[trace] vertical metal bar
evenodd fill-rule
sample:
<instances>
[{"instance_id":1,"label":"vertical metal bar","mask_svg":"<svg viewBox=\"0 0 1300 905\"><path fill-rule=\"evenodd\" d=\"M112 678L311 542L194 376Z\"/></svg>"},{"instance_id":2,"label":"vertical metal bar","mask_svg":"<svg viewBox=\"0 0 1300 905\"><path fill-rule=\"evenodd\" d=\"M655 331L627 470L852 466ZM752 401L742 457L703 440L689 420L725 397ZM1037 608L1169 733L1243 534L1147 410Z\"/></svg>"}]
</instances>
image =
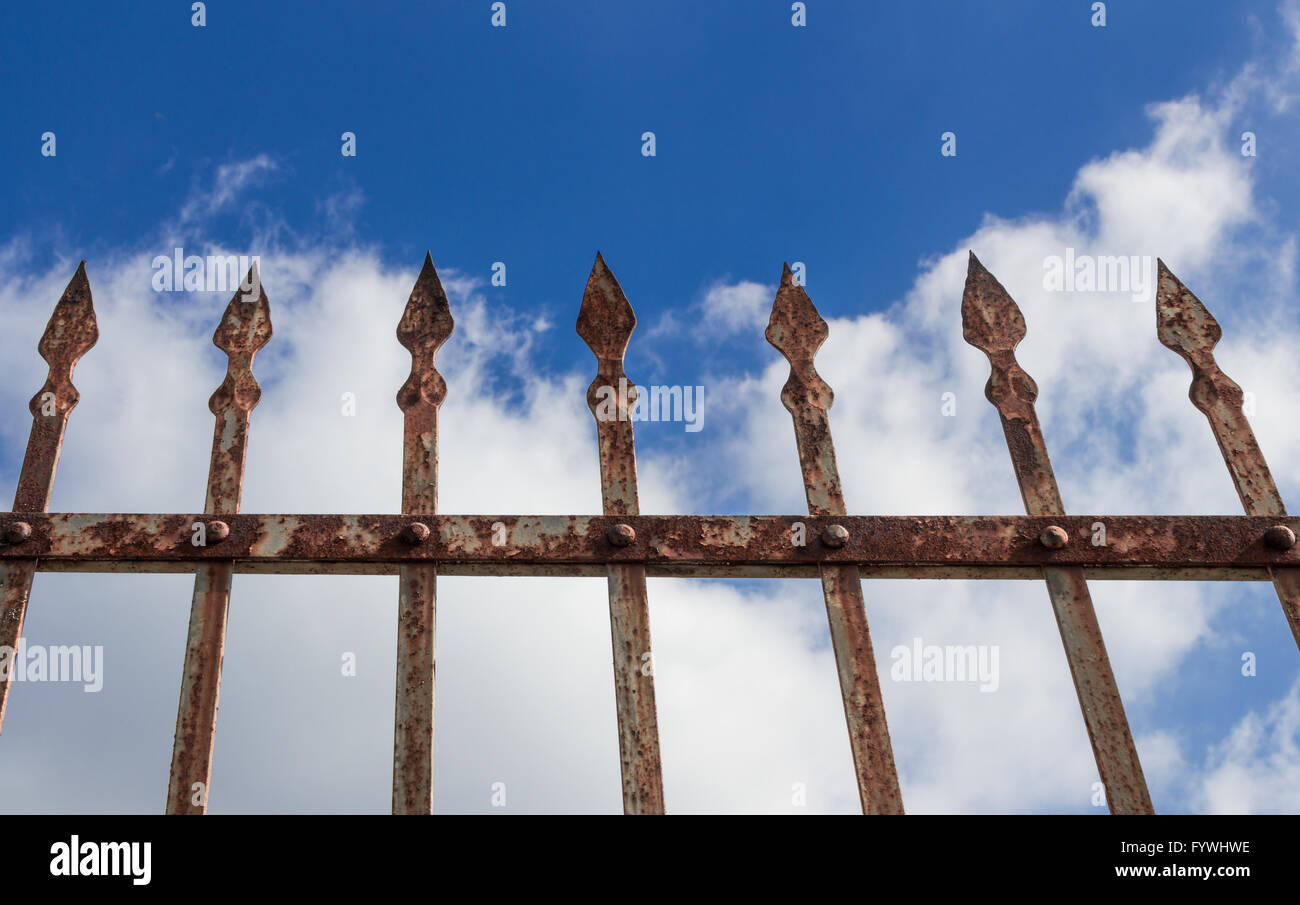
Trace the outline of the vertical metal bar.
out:
<instances>
[{"instance_id":1,"label":"vertical metal bar","mask_svg":"<svg viewBox=\"0 0 1300 905\"><path fill-rule=\"evenodd\" d=\"M432 813L437 564L402 565L400 572L392 807L393 814L427 814ZM397 329L398 341L411 352L411 373L397 394L397 402L404 415L402 513L414 516L437 513L437 412L446 395L446 383L435 368L436 354L455 328L447 298L428 252ZM407 539L415 543L422 539L412 531Z\"/></svg>"},{"instance_id":2,"label":"vertical metal bar","mask_svg":"<svg viewBox=\"0 0 1300 905\"><path fill-rule=\"evenodd\" d=\"M903 814L903 804L864 603L858 567L825 564L820 569L827 614L853 756L861 805L865 814ZM786 264L765 335L790 363L790 376L781 393L782 403L791 412L810 516L846 515L846 511L827 416L835 394L815 370L814 357L830 332L803 287L797 284Z\"/></svg>"},{"instance_id":3,"label":"vertical metal bar","mask_svg":"<svg viewBox=\"0 0 1300 905\"><path fill-rule=\"evenodd\" d=\"M607 572L624 809L627 814L663 814L665 809L654 686L644 564L610 564ZM585 289L576 330L598 359L598 372L586 395L597 424L603 510L606 515L639 515L632 408L637 391L624 372L624 355L637 320L626 297L599 252Z\"/></svg>"},{"instance_id":4,"label":"vertical metal bar","mask_svg":"<svg viewBox=\"0 0 1300 905\"><path fill-rule=\"evenodd\" d=\"M71 381L76 362L98 341L98 331L91 292L83 260L56 305L38 346L38 351L49 366L47 380L29 404L33 421L15 496L14 511L47 511L70 412L79 402L79 394ZM15 649L21 636L32 583L37 564L35 559L10 561L0 565L0 648ZM5 670L0 677L0 728L3 724L11 679L11 670Z\"/></svg>"},{"instance_id":5,"label":"vertical metal bar","mask_svg":"<svg viewBox=\"0 0 1300 905\"><path fill-rule=\"evenodd\" d=\"M1247 515L1286 516L1285 506L1243 408L1244 395L1239 385L1222 372L1212 351L1222 337L1222 329L1200 300L1167 268L1163 261L1158 261L1158 286L1156 298L1157 336L1162 344L1179 354L1189 365L1194 375L1188 394L1194 406L1206 416ZM1271 567L1271 573L1275 589L1296 643L1300 648L1300 567Z\"/></svg>"},{"instance_id":6,"label":"vertical metal bar","mask_svg":"<svg viewBox=\"0 0 1300 905\"><path fill-rule=\"evenodd\" d=\"M1042 569L1108 804L1113 814L1153 814L1153 806L1082 569L1078 567L1047 566ZM999 412L1026 512L1032 516L1065 515L1064 508L1036 413L1037 386L1016 360L1014 351L1027 332L1023 316L1013 299L971 252L962 304L963 330L966 341L987 354L992 368L985 395Z\"/></svg>"},{"instance_id":7,"label":"vertical metal bar","mask_svg":"<svg viewBox=\"0 0 1300 905\"><path fill-rule=\"evenodd\" d=\"M204 814L207 810L219 693L233 566L228 560L201 564L196 570L166 806L167 814ZM261 391L252 373L253 357L272 337L269 306L255 263L228 305L212 340L227 356L227 372L222 384L209 399L209 408L216 416L204 513L215 515L239 513L251 412L260 400ZM209 519L204 532L207 544L220 543L222 526Z\"/></svg>"}]
</instances>

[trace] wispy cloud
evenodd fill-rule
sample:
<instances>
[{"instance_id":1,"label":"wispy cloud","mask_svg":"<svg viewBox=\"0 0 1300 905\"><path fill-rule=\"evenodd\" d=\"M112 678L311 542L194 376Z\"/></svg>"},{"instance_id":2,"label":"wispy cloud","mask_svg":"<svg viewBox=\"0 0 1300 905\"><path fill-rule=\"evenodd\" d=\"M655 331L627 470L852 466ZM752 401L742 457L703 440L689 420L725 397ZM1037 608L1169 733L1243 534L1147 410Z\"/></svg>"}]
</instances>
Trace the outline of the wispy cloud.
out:
<instances>
[{"instance_id":1,"label":"wispy cloud","mask_svg":"<svg viewBox=\"0 0 1300 905\"><path fill-rule=\"evenodd\" d=\"M180 210L179 220L182 225L191 224L226 210L242 195L268 173L276 172L278 165L268 154L260 154L249 159L218 165L211 186L206 189L196 189Z\"/></svg>"}]
</instances>

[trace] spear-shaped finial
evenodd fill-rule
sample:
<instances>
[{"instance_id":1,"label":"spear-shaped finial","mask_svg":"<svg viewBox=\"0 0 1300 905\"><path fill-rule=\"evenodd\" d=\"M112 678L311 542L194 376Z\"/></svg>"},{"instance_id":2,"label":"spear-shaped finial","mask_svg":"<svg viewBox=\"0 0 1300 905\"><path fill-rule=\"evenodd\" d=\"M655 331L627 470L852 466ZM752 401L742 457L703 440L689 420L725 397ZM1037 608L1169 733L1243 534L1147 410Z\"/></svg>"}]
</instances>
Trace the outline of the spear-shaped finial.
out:
<instances>
[{"instance_id":1,"label":"spear-shaped finial","mask_svg":"<svg viewBox=\"0 0 1300 905\"><path fill-rule=\"evenodd\" d=\"M998 410L1026 512L1032 516L1064 515L1065 511L1036 412L1037 386L1015 359L1015 349L1027 333L1022 312L1001 284L971 251L962 302L963 334L967 342L987 354L992 369L985 391L987 398ZM1045 565L1043 573L1107 800L1113 813L1151 813L1152 803L1082 569L1076 566Z\"/></svg>"},{"instance_id":2,"label":"spear-shaped finial","mask_svg":"<svg viewBox=\"0 0 1300 905\"><path fill-rule=\"evenodd\" d=\"M80 358L95 345L99 335L92 297L83 259L57 304L38 344L38 352L48 365L48 374L43 386L30 401L29 407L34 419L15 498L14 511L39 511L47 508L69 414L79 401L79 393L72 383L73 370Z\"/></svg>"},{"instance_id":3,"label":"spear-shaped finial","mask_svg":"<svg viewBox=\"0 0 1300 905\"><path fill-rule=\"evenodd\" d=\"M397 403L404 412L421 403L437 408L445 399L446 383L436 369L436 354L453 332L454 324L447 296L436 271L430 252L426 252L426 257L396 330L398 341L411 353L412 365L409 377L398 392Z\"/></svg>"},{"instance_id":4,"label":"spear-shaped finial","mask_svg":"<svg viewBox=\"0 0 1300 905\"><path fill-rule=\"evenodd\" d=\"M57 304L38 344L38 352L49 366L49 375L45 385L31 401L29 408L36 417L49 414L48 402L52 401L57 411L65 413L75 407L79 399L79 393L71 383L72 373L77 362L96 342L99 336L92 295L83 259ZM44 395L49 392L54 392L54 400Z\"/></svg>"},{"instance_id":5,"label":"spear-shaped finial","mask_svg":"<svg viewBox=\"0 0 1300 905\"><path fill-rule=\"evenodd\" d=\"M817 310L803 286L795 281L789 265L785 262L778 292L774 301L765 337L790 363L791 372L781 394L782 403L793 413L804 403L826 411L833 403L834 393L815 370L814 357L829 335L829 327Z\"/></svg>"},{"instance_id":6,"label":"spear-shaped finial","mask_svg":"<svg viewBox=\"0 0 1300 905\"><path fill-rule=\"evenodd\" d=\"M260 281L257 263L254 262L243 282L230 301L213 336L213 344L227 354L227 374L221 385L210 398L209 409L218 416L231 406L249 413L260 401L261 390L251 371L255 356L270 340L272 333L268 299Z\"/></svg>"},{"instance_id":7,"label":"spear-shaped finial","mask_svg":"<svg viewBox=\"0 0 1300 905\"><path fill-rule=\"evenodd\" d=\"M1161 259L1157 259L1156 328L1159 341L1182 357L1195 369L1199 367L1214 368L1212 350L1222 338L1222 328L1201 301L1172 273Z\"/></svg>"},{"instance_id":8,"label":"spear-shaped finial","mask_svg":"<svg viewBox=\"0 0 1300 905\"><path fill-rule=\"evenodd\" d=\"M786 263L764 336L789 362L790 373L781 393L781 401L792 415L810 515L843 515L846 511L829 430L828 411L834 400L833 389L819 376L813 360L829 334L829 328L803 287L795 281L791 270Z\"/></svg>"},{"instance_id":9,"label":"spear-shaped finial","mask_svg":"<svg viewBox=\"0 0 1300 905\"><path fill-rule=\"evenodd\" d=\"M1013 351L1026 334L1026 327L1022 312L999 281L985 268L972 251L969 255L968 272L962 303L963 335L968 343L989 354Z\"/></svg>"},{"instance_id":10,"label":"spear-shaped finial","mask_svg":"<svg viewBox=\"0 0 1300 905\"><path fill-rule=\"evenodd\" d=\"M584 292L576 327L579 335L602 363L607 361L618 364L620 369L631 336L637 323L634 312L618 282L607 266L602 255L598 252Z\"/></svg>"},{"instance_id":11,"label":"spear-shaped finial","mask_svg":"<svg viewBox=\"0 0 1300 905\"><path fill-rule=\"evenodd\" d=\"M986 397L996 406L1003 417L1024 417L1026 407L1031 415L1038 392L1036 384L1017 362L1014 351L1026 335L1026 325L1021 310L1000 282L985 268L972 251L969 255L968 272L962 303L963 335L968 343L986 353L993 368L985 389ZM1059 495L1053 503L1060 506Z\"/></svg>"},{"instance_id":12,"label":"spear-shaped finial","mask_svg":"<svg viewBox=\"0 0 1300 905\"><path fill-rule=\"evenodd\" d=\"M1157 335L1160 342L1174 351L1188 363L1193 373L1189 396L1195 407L1206 415L1247 514L1254 515L1285 515L1286 509L1243 409L1244 395L1240 387L1220 369L1212 351L1223 335L1221 327L1199 299L1162 262L1158 260L1156 307Z\"/></svg>"}]
</instances>

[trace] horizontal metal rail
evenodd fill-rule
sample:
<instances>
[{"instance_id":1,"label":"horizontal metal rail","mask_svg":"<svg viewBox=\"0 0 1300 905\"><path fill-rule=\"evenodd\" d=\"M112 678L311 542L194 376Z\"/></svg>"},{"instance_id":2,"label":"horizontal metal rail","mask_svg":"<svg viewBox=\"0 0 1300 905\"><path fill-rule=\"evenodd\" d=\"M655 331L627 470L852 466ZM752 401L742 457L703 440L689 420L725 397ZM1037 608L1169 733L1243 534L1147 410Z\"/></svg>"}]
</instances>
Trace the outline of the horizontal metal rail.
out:
<instances>
[{"instance_id":1,"label":"horizontal metal rail","mask_svg":"<svg viewBox=\"0 0 1300 905\"><path fill-rule=\"evenodd\" d=\"M186 572L207 561L234 562L235 572L338 574L396 574L403 564L434 563L446 575L604 575L608 563L644 563L649 574L710 576L764 575L817 576L820 564L854 564L868 577L1042 578L1043 565L1081 566L1102 576L1125 579L1268 580L1270 567L1300 564L1300 546L1278 549L1300 530L1300 517L1216 516L629 516L236 514L220 516L225 527L212 530L213 516L200 514L96 514L31 512L0 516L0 533L19 523L29 535L17 543L0 542L0 562L37 560L38 571ZM1069 541L1058 550L1045 546L1041 538L1051 527L1061 528ZM828 546L822 538L834 524L846 529L842 547ZM627 525L634 536L620 547L609 540L615 525Z\"/></svg>"}]
</instances>

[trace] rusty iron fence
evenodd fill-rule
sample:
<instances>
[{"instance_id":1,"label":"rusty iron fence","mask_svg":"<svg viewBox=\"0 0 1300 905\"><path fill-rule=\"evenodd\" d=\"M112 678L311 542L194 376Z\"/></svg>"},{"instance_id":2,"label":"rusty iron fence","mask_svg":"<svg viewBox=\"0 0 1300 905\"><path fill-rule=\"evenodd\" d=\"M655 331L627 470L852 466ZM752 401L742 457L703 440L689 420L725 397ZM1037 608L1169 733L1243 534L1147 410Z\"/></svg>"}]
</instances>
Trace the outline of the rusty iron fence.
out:
<instances>
[{"instance_id":1,"label":"rusty iron fence","mask_svg":"<svg viewBox=\"0 0 1300 905\"><path fill-rule=\"evenodd\" d=\"M254 265L217 327L213 342L228 355L227 375L208 403L216 419L205 508L201 514L48 514L52 485L70 413L78 401L72 369L99 337L84 261L58 303L37 348L49 366L48 379L29 405L34 419L11 513L0 513L0 646L17 647L36 571L193 572L195 579L166 806L167 813L206 813L228 609L234 572L400 575L392 812L430 813L432 805L437 575L603 575L607 578L624 810L629 814L662 813L665 809L654 689L646 588L646 576L821 578L862 810L874 814L902 814L903 804L863 598L862 578L1043 579L1046 584L1109 808L1116 814L1152 813L1153 806L1088 589L1087 579L1271 580L1300 645L1300 555L1290 519L1242 409L1243 391L1219 369L1212 354L1222 330L1200 301L1159 262L1155 331L1193 370L1190 399L1207 417L1246 511L1242 516L1066 516L1035 409L1037 386L1014 358L1027 329L1017 304L972 253L961 307L965 339L990 358L986 395L1000 415L1026 516L850 517L842 491L827 417L834 395L813 364L829 328L786 266L765 335L790 364L781 399L792 416L809 513L795 516L642 516L639 511L632 417L635 392L616 394L616 417L600 413L601 390L626 379L623 358L637 320L625 295L599 254L585 289L576 330L597 357L597 373L586 398L596 420L603 514L566 516L437 515L437 423L447 387L434 362L454 327L447 297L428 255L396 330L413 363L396 401L404 414L402 503L400 515L240 514L240 500L251 413L261 395L251 365L272 334L267 297ZM11 686L8 673L0 686L0 727ZM1106 542L1095 542L1099 522Z\"/></svg>"}]
</instances>

